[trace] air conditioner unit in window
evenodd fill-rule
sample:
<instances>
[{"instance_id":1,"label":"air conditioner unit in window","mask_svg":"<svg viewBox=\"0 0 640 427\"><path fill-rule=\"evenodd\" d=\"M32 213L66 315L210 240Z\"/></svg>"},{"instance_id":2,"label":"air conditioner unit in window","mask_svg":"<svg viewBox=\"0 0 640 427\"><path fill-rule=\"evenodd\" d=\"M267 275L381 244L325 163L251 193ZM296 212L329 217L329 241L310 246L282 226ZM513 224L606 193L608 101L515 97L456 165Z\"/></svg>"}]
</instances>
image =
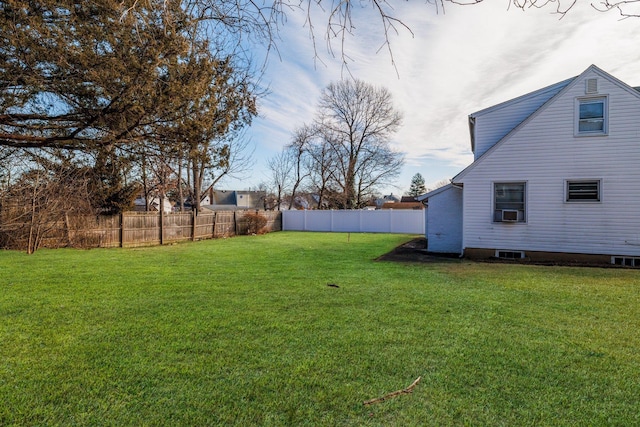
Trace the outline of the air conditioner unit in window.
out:
<instances>
[{"instance_id":1,"label":"air conditioner unit in window","mask_svg":"<svg viewBox=\"0 0 640 427\"><path fill-rule=\"evenodd\" d=\"M518 211L516 210L502 210L502 221L505 222L517 222L518 220Z\"/></svg>"}]
</instances>

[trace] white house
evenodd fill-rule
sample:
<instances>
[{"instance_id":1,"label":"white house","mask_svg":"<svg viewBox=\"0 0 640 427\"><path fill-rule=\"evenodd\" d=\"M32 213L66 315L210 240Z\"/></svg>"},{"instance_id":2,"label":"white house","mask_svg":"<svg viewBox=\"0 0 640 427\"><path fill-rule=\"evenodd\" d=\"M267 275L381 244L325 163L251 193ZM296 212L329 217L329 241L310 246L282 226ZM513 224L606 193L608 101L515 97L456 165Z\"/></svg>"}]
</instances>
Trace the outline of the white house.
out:
<instances>
[{"instance_id":1,"label":"white house","mask_svg":"<svg viewBox=\"0 0 640 427\"><path fill-rule=\"evenodd\" d=\"M429 203L428 250L435 252L451 252L452 248L469 257L527 258L541 260L576 260L640 266L640 91L619 80L595 66L590 66L581 75L469 115L469 122L474 162L452 179L452 185L421 197ZM434 207L439 211L447 217L436 217ZM454 215L461 215L461 223L454 222ZM454 195L461 192L461 201ZM455 233L461 229L461 238Z\"/></svg>"}]
</instances>

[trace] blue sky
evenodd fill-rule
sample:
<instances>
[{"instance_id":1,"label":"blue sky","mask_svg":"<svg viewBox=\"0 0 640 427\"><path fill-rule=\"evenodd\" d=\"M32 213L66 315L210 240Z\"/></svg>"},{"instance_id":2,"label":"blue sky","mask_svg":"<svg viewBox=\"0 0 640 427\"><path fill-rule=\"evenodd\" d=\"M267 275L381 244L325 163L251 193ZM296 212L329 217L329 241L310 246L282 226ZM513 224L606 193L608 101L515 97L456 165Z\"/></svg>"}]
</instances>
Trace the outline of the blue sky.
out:
<instances>
[{"instance_id":1,"label":"blue sky","mask_svg":"<svg viewBox=\"0 0 640 427\"><path fill-rule=\"evenodd\" d=\"M413 33L402 29L390 39L395 69L387 48L380 49L383 42L380 23L370 7L354 11L355 28L353 37L348 38L345 50L350 57L349 68L351 75L375 85L388 87L394 97L394 105L404 113L403 126L392 141L394 147L405 153L406 163L394 187L384 188L385 193L401 194L408 190L412 176L419 171L429 187L442 180L448 180L472 161L466 117L471 113L579 74L590 65L594 64L631 85L640 86L640 18L621 20L615 11L604 13L597 12L587 3L579 3L562 20L550 8L521 10L507 7L507 1L486 0L480 4L469 6L448 5L444 13L426 2L393 2L398 17L410 27ZM279 55L270 53L262 82L270 91L259 103L260 113L248 133L255 151L253 171L236 179L227 179L221 186L230 189L246 189L270 180L267 162L290 140L293 129L312 120L321 90L330 82L348 76L339 58L334 58L327 50L322 16L313 16L318 55L322 62L316 61L305 13L292 12L282 29L278 43ZM264 50L258 46L255 50L256 58L264 58ZM338 55L341 47L334 43Z\"/></svg>"}]
</instances>

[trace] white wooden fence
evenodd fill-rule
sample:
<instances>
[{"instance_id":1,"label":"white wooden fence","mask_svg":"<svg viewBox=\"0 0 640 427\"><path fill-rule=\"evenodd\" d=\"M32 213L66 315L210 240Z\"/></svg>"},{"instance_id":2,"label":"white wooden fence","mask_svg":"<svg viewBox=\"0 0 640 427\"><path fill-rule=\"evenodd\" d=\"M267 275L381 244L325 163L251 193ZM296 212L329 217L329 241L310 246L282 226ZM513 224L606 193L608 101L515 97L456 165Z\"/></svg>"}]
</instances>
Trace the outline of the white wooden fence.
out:
<instances>
[{"instance_id":1,"label":"white wooden fence","mask_svg":"<svg viewBox=\"0 0 640 427\"><path fill-rule=\"evenodd\" d=\"M282 212L282 229L286 231L312 231L335 232L362 232L416 234L425 234L425 210L388 210L294 210Z\"/></svg>"}]
</instances>

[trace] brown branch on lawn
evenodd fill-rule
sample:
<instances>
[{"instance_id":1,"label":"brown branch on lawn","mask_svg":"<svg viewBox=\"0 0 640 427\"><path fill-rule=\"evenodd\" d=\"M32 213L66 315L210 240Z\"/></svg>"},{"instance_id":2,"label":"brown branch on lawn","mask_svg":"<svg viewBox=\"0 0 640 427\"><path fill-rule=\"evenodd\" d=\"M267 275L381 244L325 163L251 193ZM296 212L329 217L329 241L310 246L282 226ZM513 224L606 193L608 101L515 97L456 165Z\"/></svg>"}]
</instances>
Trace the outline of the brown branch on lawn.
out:
<instances>
[{"instance_id":1,"label":"brown branch on lawn","mask_svg":"<svg viewBox=\"0 0 640 427\"><path fill-rule=\"evenodd\" d=\"M418 377L413 383L406 388L389 393L381 397L365 401L363 405L367 406L375 403L379 403L384 401L390 398L395 397L399 395L412 393L413 390L420 381L422 377Z\"/></svg>"}]
</instances>

